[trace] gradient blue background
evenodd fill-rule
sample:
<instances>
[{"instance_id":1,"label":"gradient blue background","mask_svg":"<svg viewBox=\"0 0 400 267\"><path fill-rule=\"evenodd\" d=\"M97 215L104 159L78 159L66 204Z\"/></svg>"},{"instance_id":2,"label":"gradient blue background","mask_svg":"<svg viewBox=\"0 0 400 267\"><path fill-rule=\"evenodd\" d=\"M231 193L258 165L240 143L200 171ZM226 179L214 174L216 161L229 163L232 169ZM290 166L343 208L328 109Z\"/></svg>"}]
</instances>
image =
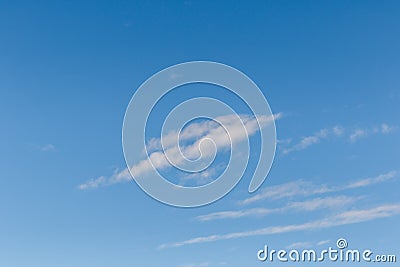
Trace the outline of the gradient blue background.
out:
<instances>
[{"instance_id":1,"label":"gradient blue background","mask_svg":"<svg viewBox=\"0 0 400 267\"><path fill-rule=\"evenodd\" d=\"M345 138L335 138L287 155L278 154L270 175L262 188L302 179L319 184L338 185L392 171L399 171L400 145L398 127L400 123L400 1L256 1L251 3L228 1L172 1L168 3L137 1L0 1L0 166L2 171L0 182L0 266L20 266L164 266L258 266L270 264L257 262L256 252L266 244L278 249L297 242L331 240L330 246L340 237L346 237L352 247L373 249L380 252L400 255L398 241L400 237L398 215L356 224L276 235L252 237L172 248L159 249L160 245L201 236L251 230L269 226L295 224L310 221L326 212L285 214L208 222L197 222L194 217L212 212L243 209L235 203L248 197L247 188L250 178L246 178L227 196L215 204L196 209L182 209L166 206L149 197L133 182L83 191L76 187L91 178L111 175L114 171L125 167L121 145L121 131L124 112L130 98L143 81L156 72L173 64L195 60L209 60L228 64L244 72L257 83L268 99L274 113L282 112L286 116L277 122L278 139L297 141L323 128L341 125L348 131L356 129L372 129L385 123L394 128L390 134L370 134L354 143ZM397 177L391 181L345 193L368 197L356 208L367 208L386 203L399 203L399 182ZM281 201L261 201L258 206L270 208L284 205Z\"/></svg>"}]
</instances>

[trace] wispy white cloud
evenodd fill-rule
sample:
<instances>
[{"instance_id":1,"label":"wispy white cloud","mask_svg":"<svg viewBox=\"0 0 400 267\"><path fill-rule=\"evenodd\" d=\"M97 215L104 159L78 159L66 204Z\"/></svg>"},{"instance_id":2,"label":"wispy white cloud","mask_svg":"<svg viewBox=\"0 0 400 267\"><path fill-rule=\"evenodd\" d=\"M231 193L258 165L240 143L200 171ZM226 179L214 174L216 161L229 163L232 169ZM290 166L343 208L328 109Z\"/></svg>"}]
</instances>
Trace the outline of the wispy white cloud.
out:
<instances>
[{"instance_id":1,"label":"wispy white cloud","mask_svg":"<svg viewBox=\"0 0 400 267\"><path fill-rule=\"evenodd\" d=\"M364 222L382 218L391 217L400 214L400 204L389 204L361 210L354 210L343 212L333 216L300 224L282 225L269 227L248 231L235 232L226 234L217 234L192 238L184 241L164 244L158 247L161 249L176 247L180 247L193 244L214 242L222 240L229 240L247 237L269 235L300 231L323 229L338 226Z\"/></svg>"},{"instance_id":2,"label":"wispy white cloud","mask_svg":"<svg viewBox=\"0 0 400 267\"><path fill-rule=\"evenodd\" d=\"M382 133L387 134L385 133L389 133L395 130L395 127L392 127L388 125L385 123L384 122L381 126L381 129L380 129Z\"/></svg>"},{"instance_id":3,"label":"wispy white cloud","mask_svg":"<svg viewBox=\"0 0 400 267\"><path fill-rule=\"evenodd\" d=\"M42 152L52 152L56 151L56 148L54 144L46 144L42 145L34 144L33 145L32 143L28 145L30 146L34 149Z\"/></svg>"},{"instance_id":4,"label":"wispy white cloud","mask_svg":"<svg viewBox=\"0 0 400 267\"><path fill-rule=\"evenodd\" d=\"M263 192L239 202L242 205L250 204L265 199L273 199L288 198L296 196L309 196L333 192L338 192L343 190L359 188L381 183L392 179L396 177L398 173L397 171L391 171L386 173L348 183L342 186L315 185L315 184L301 180L274 186L267 188ZM236 210L221 211L203 215L196 217L196 220L201 221L209 221L227 219L236 219L246 217L255 217L264 216L275 213L290 211L314 211L320 209L335 209L347 206L363 198L362 196L338 196L319 197L302 201L288 202L285 206L278 208L256 208Z\"/></svg>"},{"instance_id":5,"label":"wispy white cloud","mask_svg":"<svg viewBox=\"0 0 400 267\"><path fill-rule=\"evenodd\" d=\"M222 124L211 121L204 121L191 124L182 131L179 135L177 130L166 134L162 139L158 138L154 138L148 141L146 147L149 152L149 157L139 162L131 168L131 172L134 177L140 177L153 170L153 166L158 169L162 169L171 167L171 161L176 164L180 164L184 162L186 158L191 159L195 159L202 155L203 158L214 157L215 149L220 150L228 148L246 140L249 136L253 135L262 128L266 126L273 121L282 117L282 112L271 116L260 115L256 117L248 115L240 115L240 120L238 120L236 115L228 115L215 118ZM97 186L103 186L127 181L131 179L128 168L116 173L107 179L101 179L103 176L94 180L90 180L77 187L81 189L94 188L89 185L98 180ZM189 145L178 147L178 137L180 141L193 141ZM209 142L204 142L204 140L213 140L215 146Z\"/></svg>"},{"instance_id":6,"label":"wispy white cloud","mask_svg":"<svg viewBox=\"0 0 400 267\"><path fill-rule=\"evenodd\" d=\"M234 211L224 211L207 214L196 217L196 220L203 221L209 221L223 219L235 219L243 217L252 216L262 216L279 211L281 210L279 209L273 209L259 208L255 208L253 209L242 210Z\"/></svg>"},{"instance_id":7,"label":"wispy white cloud","mask_svg":"<svg viewBox=\"0 0 400 267\"><path fill-rule=\"evenodd\" d=\"M304 150L305 149L314 144L318 143L323 139L327 138L328 136L331 132L336 133L332 130L328 129L322 129L312 135L308 136L305 137L300 140L300 142L289 148L285 148L283 151L283 154L288 154L294 151Z\"/></svg>"},{"instance_id":8,"label":"wispy white cloud","mask_svg":"<svg viewBox=\"0 0 400 267\"><path fill-rule=\"evenodd\" d=\"M342 136L344 134L345 130L342 126L336 126L332 128L332 131L335 136Z\"/></svg>"},{"instance_id":9,"label":"wispy white cloud","mask_svg":"<svg viewBox=\"0 0 400 267\"><path fill-rule=\"evenodd\" d=\"M282 119L283 113L277 113L272 116L260 115L256 117L249 115L239 115L240 121L236 115L226 115L215 118L215 121L209 120L191 123L180 132L179 129L171 131L161 138L152 138L147 142L146 147L147 151L161 151L177 147L177 141L195 141L192 146L180 148L182 149L186 149L185 154L190 154L191 150L194 149L195 156L198 156L198 143L204 138L208 138L215 141L218 147L222 147L231 146L231 140L233 144L244 140L255 133L259 130L259 122L261 129L274 120ZM242 130L242 122L245 127L246 132ZM230 136L227 136L226 131L230 132Z\"/></svg>"},{"instance_id":10,"label":"wispy white cloud","mask_svg":"<svg viewBox=\"0 0 400 267\"><path fill-rule=\"evenodd\" d=\"M121 171L117 170L115 170L113 175L109 177L101 176L100 177L91 179L81 184L77 187L78 189L83 190L94 189L99 187L111 185L117 183L126 182L132 179L128 169L126 168Z\"/></svg>"},{"instance_id":11,"label":"wispy white cloud","mask_svg":"<svg viewBox=\"0 0 400 267\"><path fill-rule=\"evenodd\" d=\"M372 135L377 134L388 134L394 131L396 127L392 126L387 125L389 124L383 123L378 127L368 128L363 128L365 129L358 128L352 131L349 136L349 141L353 143L357 141L362 138Z\"/></svg>"},{"instance_id":12,"label":"wispy white cloud","mask_svg":"<svg viewBox=\"0 0 400 267\"><path fill-rule=\"evenodd\" d=\"M305 149L311 146L319 143L324 140L335 138L348 138L349 142L353 143L364 137L366 137L375 134L388 134L394 131L396 127L383 123L377 127L363 128L347 129L339 125L335 126L331 128L324 128L318 131L311 135L301 138L299 142L293 145L288 147L290 143L281 142L283 156L284 155L291 153L295 151L300 151Z\"/></svg>"},{"instance_id":13,"label":"wispy white cloud","mask_svg":"<svg viewBox=\"0 0 400 267\"><path fill-rule=\"evenodd\" d=\"M316 245L318 246L321 246L329 243L331 241L329 240L322 240L318 242L317 243Z\"/></svg>"},{"instance_id":14,"label":"wispy white cloud","mask_svg":"<svg viewBox=\"0 0 400 267\"><path fill-rule=\"evenodd\" d=\"M292 140L293 142L292 138L288 138L286 139L277 139L277 144L280 145L287 145L291 144Z\"/></svg>"},{"instance_id":15,"label":"wispy white cloud","mask_svg":"<svg viewBox=\"0 0 400 267\"><path fill-rule=\"evenodd\" d=\"M398 175L398 172L396 171L391 171L386 173L378 175L379 176L367 178L352 182L344 186L343 189L349 189L363 187L380 183L390 180L394 178Z\"/></svg>"},{"instance_id":16,"label":"wispy white cloud","mask_svg":"<svg viewBox=\"0 0 400 267\"><path fill-rule=\"evenodd\" d=\"M366 136L368 135L366 130L361 129L357 129L355 130L350 134L349 138L350 142L354 142L361 138Z\"/></svg>"},{"instance_id":17,"label":"wispy white cloud","mask_svg":"<svg viewBox=\"0 0 400 267\"><path fill-rule=\"evenodd\" d=\"M307 211L314 211L320 209L335 209L343 207L353 203L357 201L363 197L334 196L334 197L316 198L303 201L289 202L287 205L280 208L266 209L268 208L256 208L240 210L228 211L224 211L216 212L196 217L196 220L201 221L210 221L224 219L236 219L244 217L248 217L263 216L268 215L273 213L277 213L291 211L299 212L300 211L304 212Z\"/></svg>"},{"instance_id":18,"label":"wispy white cloud","mask_svg":"<svg viewBox=\"0 0 400 267\"><path fill-rule=\"evenodd\" d=\"M47 144L45 145L40 147L40 150L44 152L51 152L56 150L55 146L52 144Z\"/></svg>"},{"instance_id":19,"label":"wispy white cloud","mask_svg":"<svg viewBox=\"0 0 400 267\"><path fill-rule=\"evenodd\" d=\"M203 171L194 173L190 173L182 175L179 180L179 185L184 186L191 182L195 182L195 185L198 186L204 185L209 183L213 181L218 175L217 174L221 172L226 166L226 164L218 164L214 167L210 167L206 169Z\"/></svg>"},{"instance_id":20,"label":"wispy white cloud","mask_svg":"<svg viewBox=\"0 0 400 267\"><path fill-rule=\"evenodd\" d=\"M83 190L96 188L103 185L107 182L106 178L102 176L103 177L94 178L96 179L91 179L85 183L78 186L78 189Z\"/></svg>"},{"instance_id":21,"label":"wispy white cloud","mask_svg":"<svg viewBox=\"0 0 400 267\"><path fill-rule=\"evenodd\" d=\"M238 203L244 205L259 201L265 199L277 199L286 198L299 195L310 195L327 192L330 189L325 185L320 185L318 186L306 181L302 180L299 180L291 182L273 186L269 186L264 189L259 193L251 197L244 199Z\"/></svg>"},{"instance_id":22,"label":"wispy white cloud","mask_svg":"<svg viewBox=\"0 0 400 267\"><path fill-rule=\"evenodd\" d=\"M288 249L298 249L309 248L311 247L324 245L330 242L330 240L321 240L323 241L313 242L309 241L301 242L296 242L291 244L285 247Z\"/></svg>"},{"instance_id":23,"label":"wispy white cloud","mask_svg":"<svg viewBox=\"0 0 400 267\"><path fill-rule=\"evenodd\" d=\"M268 199L275 199L286 198L296 196L307 196L327 193L330 192L336 192L348 189L363 187L383 182L394 178L398 175L398 171L392 171L372 177L359 180L340 186L329 186L325 184L321 184L317 185L310 182L299 180L291 182L273 186L267 187L259 193L254 196L244 199L238 203L244 205L253 203L261 200Z\"/></svg>"},{"instance_id":24,"label":"wispy white cloud","mask_svg":"<svg viewBox=\"0 0 400 267\"><path fill-rule=\"evenodd\" d=\"M161 138L152 138L147 142L146 147L151 161L147 158L139 162L131 168L131 173L136 177L140 177L153 169L153 165L158 169L166 168L171 166L169 161L179 164L183 162L185 157L191 159L198 158L200 155L205 158L213 156L216 149L223 149L241 142L258 131L257 121L254 117L246 115L240 115L241 119L245 126L245 132L240 125L233 114L216 118L234 135L228 136L224 127L212 121L204 121L191 124L182 131L172 131L163 137L164 151L161 145ZM292 139L288 139L278 140L278 145L284 148L280 149L284 155L296 151L303 150L324 140L334 137L347 137L349 141L353 143L357 141L361 138L373 134L387 134L392 132L397 128L384 123L377 127L362 129L358 128L354 130L350 131L339 125L331 128L325 128L318 131L312 135L305 137L290 147L286 147L292 143ZM131 176L128 169L123 169L122 171L115 173L109 177L102 176L88 181L78 186L81 189L86 189L109 185L124 182L131 180ZM295 193L293 190L300 183L300 189L306 185L298 181L292 184L286 184L288 191L284 188L273 188L287 192L271 192L272 196L266 193L266 197L274 198L274 195L278 195L289 196ZM283 117L283 113L278 113L272 116L258 116L257 118L262 128L273 120L277 120ZM204 184L209 177L206 177L210 172L204 172L203 174L191 175L182 178L182 182L196 178L200 178L199 184ZM191 145L184 146L179 149L176 144L179 137L179 141L193 141ZM201 143L207 139L214 140L216 148L212 144L205 142L210 145L203 145L202 150L199 149ZM41 151L54 151L55 147L51 144L41 147ZM257 195L253 199L255 202L257 198L263 198L262 195ZM322 187L314 190L323 192L324 188ZM169 160L167 160L166 155L167 153Z\"/></svg>"},{"instance_id":25,"label":"wispy white cloud","mask_svg":"<svg viewBox=\"0 0 400 267\"><path fill-rule=\"evenodd\" d=\"M353 203L359 200L364 197L359 197L337 196L333 196L335 197L316 198L303 201L293 202L289 203L286 208L287 209L299 211L312 211L320 209L335 209L343 207Z\"/></svg>"},{"instance_id":26,"label":"wispy white cloud","mask_svg":"<svg viewBox=\"0 0 400 267\"><path fill-rule=\"evenodd\" d=\"M313 243L311 242L296 242L291 244L285 247L288 249L298 249L309 248L313 246Z\"/></svg>"}]
</instances>

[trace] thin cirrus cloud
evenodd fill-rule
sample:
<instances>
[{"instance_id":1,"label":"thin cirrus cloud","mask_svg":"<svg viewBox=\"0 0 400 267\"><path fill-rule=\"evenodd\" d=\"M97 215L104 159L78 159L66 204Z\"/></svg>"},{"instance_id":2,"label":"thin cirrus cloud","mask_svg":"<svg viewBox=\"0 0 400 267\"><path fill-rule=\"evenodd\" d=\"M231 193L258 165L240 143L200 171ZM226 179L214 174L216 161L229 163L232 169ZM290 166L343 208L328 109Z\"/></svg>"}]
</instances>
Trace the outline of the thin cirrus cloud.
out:
<instances>
[{"instance_id":1,"label":"thin cirrus cloud","mask_svg":"<svg viewBox=\"0 0 400 267\"><path fill-rule=\"evenodd\" d=\"M262 192L257 194L254 196L245 199L239 202L239 204L244 205L250 204L256 202L266 199L278 199L287 197L302 196L307 196L342 191L347 189L351 189L369 186L370 185L381 183L394 178L398 175L398 171L389 171L391 172L384 173L377 176L354 181L344 185L340 186L317 185L307 181L299 180L278 185L272 186L265 188Z\"/></svg>"},{"instance_id":2,"label":"thin cirrus cloud","mask_svg":"<svg viewBox=\"0 0 400 267\"><path fill-rule=\"evenodd\" d=\"M339 226L364 222L382 218L391 217L400 214L400 203L398 204L390 204L382 205L367 209L352 210L340 213L324 218L300 224L282 225L263 228L249 231L245 231L222 234L217 234L197 237L183 241L171 243L163 244L159 246L159 249L163 249L203 243L207 243L225 240L229 240L248 237L269 235L301 231L322 229Z\"/></svg>"},{"instance_id":3,"label":"thin cirrus cloud","mask_svg":"<svg viewBox=\"0 0 400 267\"><path fill-rule=\"evenodd\" d=\"M226 211L216 212L204 215L198 216L197 215L196 220L204 222L206 221L210 221L222 219L234 219L251 216L262 216L273 213L281 211L281 209L276 209L258 208L254 208L252 209L243 210L235 211Z\"/></svg>"},{"instance_id":4,"label":"thin cirrus cloud","mask_svg":"<svg viewBox=\"0 0 400 267\"><path fill-rule=\"evenodd\" d=\"M286 210L305 211L314 211L320 209L335 209L343 207L353 203L363 198L362 196L355 197L343 196L336 196L334 197L316 198L308 200L289 203L286 207Z\"/></svg>"},{"instance_id":5,"label":"thin cirrus cloud","mask_svg":"<svg viewBox=\"0 0 400 267\"><path fill-rule=\"evenodd\" d=\"M314 211L320 209L337 209L355 202L364 197L361 197L336 196L334 197L316 198L303 201L293 202L288 203L285 207L269 209L267 208L255 208L242 210L226 211L216 212L196 217L196 220L204 222L225 219L236 219L246 217L256 217L268 215L274 213L279 213L291 211L297 212L302 211Z\"/></svg>"},{"instance_id":6,"label":"thin cirrus cloud","mask_svg":"<svg viewBox=\"0 0 400 267\"><path fill-rule=\"evenodd\" d=\"M330 129L326 128L320 130L312 135L303 138L296 144L289 148L286 148L282 150L283 154L288 154L294 151L298 151L303 150L309 147L310 146L321 142L321 140L326 139L332 135L336 136L340 136L343 134L344 130L341 126L336 126Z\"/></svg>"},{"instance_id":7,"label":"thin cirrus cloud","mask_svg":"<svg viewBox=\"0 0 400 267\"><path fill-rule=\"evenodd\" d=\"M237 219L245 217L257 217L264 216L275 213L294 212L309 212L317 210L326 209L335 210L349 205L364 198L364 196L329 196L324 198L319 197L302 201L288 202L285 206L277 208L255 208L215 212L195 217L195 219L202 222L227 219ZM240 202L238 204L247 204L267 198L277 199L298 196L309 196L332 192L336 192L348 189L360 188L384 182L392 179L396 177L398 173L397 171L391 171L380 175L351 182L342 186L326 186L328 185L318 186L309 182L297 181L271 187L264 192Z\"/></svg>"},{"instance_id":8,"label":"thin cirrus cloud","mask_svg":"<svg viewBox=\"0 0 400 267\"><path fill-rule=\"evenodd\" d=\"M211 235L198 237L179 242L169 243L159 246L160 249L185 246L200 243L215 242L221 240L227 240L247 237L268 235L300 231L321 229L369 221L381 218L390 217L400 214L400 203L393 204L385 204L368 209L353 209L320 219L300 224L274 226L248 231ZM287 214L288 211L306 212L313 211L320 209L326 210L327 209L336 210L350 205L365 197L350 196L327 196L329 197L309 199L303 201L289 202L284 207L271 209L263 208L256 208L241 210L216 212L196 217L197 220L201 222L225 219L236 219L251 216L264 216L273 213L281 212ZM300 181L293 182L280 185L268 190L268 196L275 199L302 195L307 196L324 193L333 192L337 192L342 190L359 188L385 182L396 177L398 173L397 171L391 171L386 173L348 183L342 186L330 186L324 185L321 187L308 182ZM297 242L288 246L288 248L304 248L316 245L312 242ZM246 204L268 197L264 195L260 198L247 200ZM316 243L318 246L326 244L330 240L323 240Z\"/></svg>"},{"instance_id":9,"label":"thin cirrus cloud","mask_svg":"<svg viewBox=\"0 0 400 267\"><path fill-rule=\"evenodd\" d=\"M296 242L289 245L285 247L288 249L296 249L309 248L313 246L313 243L311 242Z\"/></svg>"},{"instance_id":10,"label":"thin cirrus cloud","mask_svg":"<svg viewBox=\"0 0 400 267\"><path fill-rule=\"evenodd\" d=\"M331 241L329 240L322 240L316 243L318 244L315 245L319 246L327 244Z\"/></svg>"},{"instance_id":11,"label":"thin cirrus cloud","mask_svg":"<svg viewBox=\"0 0 400 267\"><path fill-rule=\"evenodd\" d=\"M244 115L240 115L241 119L245 125L247 134L236 134L228 137L223 127L216 123L211 121L206 121L189 124L179 135L179 131L172 131L163 137L164 151L160 151L162 147L160 138L152 138L147 142L146 147L151 161L147 159L142 160L131 168L131 172L135 177L139 177L153 170L153 165L158 169L163 169L171 166L169 162L166 158L166 153L174 163L181 163L183 158L179 149L176 145L178 137L182 141L195 141L190 145L181 147L182 153L188 158L197 158L200 154L199 145L205 138L214 140L218 149L223 149L241 142L259 130L255 117ZM379 127L363 128L357 128L352 130L348 130L339 125L331 128L324 128L311 135L304 137L297 143L289 147L292 141L278 141L283 155L287 155L293 152L302 150L326 140L333 138L344 138L352 143L371 135L382 134L388 134L394 132L396 127L383 123ZM103 176L89 180L78 186L78 189L85 190L129 181L131 178L130 171L126 168L108 177ZM244 131L235 130L243 126L238 124L235 115L228 115L216 118L232 133L243 133ZM278 113L272 116L256 116L261 127L266 125L273 120L277 120L283 117L283 113ZM298 186L298 181L291 184L286 184L288 191L284 188L276 188L279 190L283 189L287 192L276 192L275 194L283 195L290 194L291 189ZM202 155L206 158L214 154L214 147L203 147L202 151ZM191 177L182 177L181 183L196 177L192 175ZM324 188L316 188L315 191L324 191ZM51 151L52 147L48 146L45 151ZM203 181L209 181L200 175Z\"/></svg>"},{"instance_id":12,"label":"thin cirrus cloud","mask_svg":"<svg viewBox=\"0 0 400 267\"><path fill-rule=\"evenodd\" d=\"M384 123L379 126L381 127L375 127L368 129L362 129L358 128L353 131L348 138L349 138L349 141L353 143L357 141L362 138L372 135L377 134L388 134L394 131L396 127L390 126L388 124Z\"/></svg>"},{"instance_id":13,"label":"thin cirrus cloud","mask_svg":"<svg viewBox=\"0 0 400 267\"><path fill-rule=\"evenodd\" d=\"M314 242L307 241L305 242L296 242L291 244L285 247L288 249L297 249L308 248L316 246L321 246L326 244L330 242L330 240L320 240L322 241Z\"/></svg>"},{"instance_id":14,"label":"thin cirrus cloud","mask_svg":"<svg viewBox=\"0 0 400 267\"><path fill-rule=\"evenodd\" d=\"M52 152L56 151L56 149L55 145L54 145L50 143L48 144L41 145L35 144L29 144L30 146L36 150L43 152Z\"/></svg>"},{"instance_id":15,"label":"thin cirrus cloud","mask_svg":"<svg viewBox=\"0 0 400 267\"><path fill-rule=\"evenodd\" d=\"M189 183L195 182L196 185L199 186L207 184L211 182L216 178L218 173L222 172L226 167L226 164L217 164L217 166L208 168L203 171L195 173L191 173L182 175L179 179L179 185L181 186L185 186Z\"/></svg>"},{"instance_id":16,"label":"thin cirrus cloud","mask_svg":"<svg viewBox=\"0 0 400 267\"><path fill-rule=\"evenodd\" d=\"M351 144L361 139L372 135L381 134L388 134L393 132L397 128L384 123L382 123L379 127L363 128L358 128L351 130L346 129L341 126L337 126L330 128L324 128L318 131L311 135L304 137L297 143L289 147L283 147L291 142L281 142L282 152L283 155L286 155L296 151L300 151L306 149L311 146L320 143L325 140L332 138L346 138Z\"/></svg>"},{"instance_id":17,"label":"thin cirrus cloud","mask_svg":"<svg viewBox=\"0 0 400 267\"><path fill-rule=\"evenodd\" d=\"M185 157L193 159L201 156L206 158L214 155L215 151L214 146L202 146L201 153L199 149L202 142L207 139L213 140L217 150L228 148L246 140L249 136L253 135L262 128L266 126L273 121L282 118L282 113L278 113L271 116L262 115L258 116L240 115L240 120L238 120L236 115L228 115L215 118L222 124L216 123L212 121L194 122L187 127L178 135L179 131L173 131L163 136L162 147L160 138L153 138L147 143L146 148L150 156L132 167L131 172L134 177L140 177L148 173L153 170L153 166L158 169L163 169L171 166L170 161L177 163L182 163ZM129 181L131 177L129 170L126 168L121 171L117 171L111 176L107 178L103 176L88 181L78 186L78 189L83 190ZM194 141L189 145L178 147L177 143L178 138L184 141ZM243 131L243 124L245 128ZM166 157L167 153L168 159Z\"/></svg>"},{"instance_id":18,"label":"thin cirrus cloud","mask_svg":"<svg viewBox=\"0 0 400 267\"><path fill-rule=\"evenodd\" d=\"M40 150L44 152L51 152L56 150L55 146L52 144L47 144L45 145L40 147Z\"/></svg>"}]
</instances>

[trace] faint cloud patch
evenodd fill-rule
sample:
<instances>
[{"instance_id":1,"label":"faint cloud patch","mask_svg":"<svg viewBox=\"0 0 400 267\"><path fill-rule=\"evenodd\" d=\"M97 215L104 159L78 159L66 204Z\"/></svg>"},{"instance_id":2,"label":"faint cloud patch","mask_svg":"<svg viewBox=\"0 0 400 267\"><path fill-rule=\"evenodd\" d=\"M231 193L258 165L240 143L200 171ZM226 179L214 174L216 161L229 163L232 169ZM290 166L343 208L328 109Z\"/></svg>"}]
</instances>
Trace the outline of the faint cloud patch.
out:
<instances>
[{"instance_id":1,"label":"faint cloud patch","mask_svg":"<svg viewBox=\"0 0 400 267\"><path fill-rule=\"evenodd\" d=\"M392 204L385 204L378 206L372 207L368 209L364 209L347 211L331 216L299 224L270 226L253 230L234 232L222 234L216 234L205 236L201 236L178 242L163 244L159 246L159 249L173 248L202 243L206 243L215 242L223 240L230 240L248 237L273 235L301 231L324 229L340 226L365 222L383 218L393 217L400 214L400 203L396 203Z\"/></svg>"},{"instance_id":2,"label":"faint cloud patch","mask_svg":"<svg viewBox=\"0 0 400 267\"><path fill-rule=\"evenodd\" d=\"M288 154L292 152L297 151L303 150L311 146L312 145L319 143L323 140L328 138L331 136L339 136L343 135L344 131L344 128L340 126L336 126L330 129L326 128L322 129L313 134L309 136L304 137L296 144L291 147L283 149L283 154Z\"/></svg>"},{"instance_id":3,"label":"faint cloud patch","mask_svg":"<svg viewBox=\"0 0 400 267\"><path fill-rule=\"evenodd\" d=\"M256 195L243 200L238 203L244 205L250 204L259 201L266 199L273 199L271 200L299 196L307 196L327 193L334 192L338 192L343 190L359 188L365 187L370 185L377 184L393 179L398 176L398 171L393 170L386 173L380 174L374 177L370 177L354 181L349 183L342 186L331 186L324 184L315 184L308 181L300 180L272 186L269 186Z\"/></svg>"},{"instance_id":4,"label":"faint cloud patch","mask_svg":"<svg viewBox=\"0 0 400 267\"><path fill-rule=\"evenodd\" d=\"M301 249L308 248L316 246L314 245L319 246L324 245L330 242L330 240L321 240L323 241L313 242L308 242L310 241L302 242L296 242L291 244L285 247L288 249Z\"/></svg>"},{"instance_id":5,"label":"faint cloud patch","mask_svg":"<svg viewBox=\"0 0 400 267\"><path fill-rule=\"evenodd\" d=\"M367 136L367 132L365 130L359 129L355 129L357 130L354 130L352 134L349 137L350 142L354 143L354 142L363 137Z\"/></svg>"},{"instance_id":6,"label":"faint cloud patch","mask_svg":"<svg viewBox=\"0 0 400 267\"><path fill-rule=\"evenodd\" d=\"M317 242L317 246L320 246L330 243L330 240L324 240Z\"/></svg>"},{"instance_id":7,"label":"faint cloud patch","mask_svg":"<svg viewBox=\"0 0 400 267\"><path fill-rule=\"evenodd\" d=\"M238 210L224 211L216 212L196 217L196 220L203 222L208 221L218 220L225 219L236 219L244 217L259 217L267 215L274 213L281 213L290 211L299 212L309 212L317 210L324 210L328 209L332 210L342 208L351 204L363 198L364 197L333 196L335 197L316 198L303 201L291 202L284 206L279 208L257 208Z\"/></svg>"},{"instance_id":8,"label":"faint cloud patch","mask_svg":"<svg viewBox=\"0 0 400 267\"><path fill-rule=\"evenodd\" d=\"M35 150L43 152L55 152L56 150L56 149L55 145L49 143L49 144L40 145L36 144L29 144L29 146L33 147Z\"/></svg>"},{"instance_id":9,"label":"faint cloud patch","mask_svg":"<svg viewBox=\"0 0 400 267\"><path fill-rule=\"evenodd\" d=\"M200 186L205 185L213 181L217 178L219 173L223 171L226 167L226 164L218 164L217 166L208 168L206 170L196 173L190 173L182 175L182 176L179 180L179 185L184 186L193 186L193 182L196 186Z\"/></svg>"},{"instance_id":10,"label":"faint cloud patch","mask_svg":"<svg viewBox=\"0 0 400 267\"><path fill-rule=\"evenodd\" d=\"M382 134L387 134L391 133L395 131L396 127L392 126L390 126L386 123L382 123L380 126L371 128L366 128L362 129L358 128L352 131L349 137L349 142L353 143L359 140L359 139L367 137L371 135Z\"/></svg>"},{"instance_id":11,"label":"faint cloud patch","mask_svg":"<svg viewBox=\"0 0 400 267\"><path fill-rule=\"evenodd\" d=\"M295 242L297 243L293 243L285 247L288 249L296 249L309 248L313 246L313 243L311 242Z\"/></svg>"},{"instance_id":12,"label":"faint cloud patch","mask_svg":"<svg viewBox=\"0 0 400 267\"><path fill-rule=\"evenodd\" d=\"M278 141L278 145L280 145L282 154L285 155L292 153L292 152L304 150L308 148L313 145L320 143L325 140L328 140L342 138L346 138L350 143L354 143L361 139L372 135L383 134L387 134L391 133L395 131L397 127L388 125L387 123L382 123L381 125L367 128L355 128L351 129L347 129L342 126L338 125L330 128L325 128L321 129L313 134L302 138L296 143L292 145L292 139L282 139Z\"/></svg>"},{"instance_id":13,"label":"faint cloud patch","mask_svg":"<svg viewBox=\"0 0 400 267\"><path fill-rule=\"evenodd\" d=\"M106 184L106 178L103 176L97 178L88 180L87 182L78 186L78 189L83 190L98 188L100 186L102 186Z\"/></svg>"}]
</instances>

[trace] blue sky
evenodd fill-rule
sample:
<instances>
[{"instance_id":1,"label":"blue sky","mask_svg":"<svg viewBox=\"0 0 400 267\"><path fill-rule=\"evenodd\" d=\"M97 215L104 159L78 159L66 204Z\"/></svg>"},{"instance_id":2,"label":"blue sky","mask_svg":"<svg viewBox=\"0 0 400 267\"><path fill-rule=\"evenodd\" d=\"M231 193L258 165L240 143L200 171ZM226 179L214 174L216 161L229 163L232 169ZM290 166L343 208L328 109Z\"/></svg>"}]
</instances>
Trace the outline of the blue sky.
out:
<instances>
[{"instance_id":1,"label":"blue sky","mask_svg":"<svg viewBox=\"0 0 400 267\"><path fill-rule=\"evenodd\" d=\"M257 262L256 252L266 244L274 248L333 246L338 238L347 238L350 247L400 255L398 244L400 203L398 191L400 176L400 82L398 73L400 68L400 3L396 1L266 1L262 3L247 3L185 1L163 2L49 2L0 1L0 101L2 129L0 135L2 176L0 185L0 266L148 266L181 267L218 266L258 266L268 264ZM230 65L242 71L255 81L267 98L274 114L283 114L276 122L278 145L275 161L268 178L259 191L253 194L247 192L250 177L244 177L236 188L221 200L205 207L190 209L176 208L162 204L149 197L132 181L82 188L91 179L108 179L126 168L121 147L121 132L124 113L130 99L140 84L153 74L171 65L192 60L210 60ZM211 86L200 93L212 93Z\"/></svg>"}]
</instances>

